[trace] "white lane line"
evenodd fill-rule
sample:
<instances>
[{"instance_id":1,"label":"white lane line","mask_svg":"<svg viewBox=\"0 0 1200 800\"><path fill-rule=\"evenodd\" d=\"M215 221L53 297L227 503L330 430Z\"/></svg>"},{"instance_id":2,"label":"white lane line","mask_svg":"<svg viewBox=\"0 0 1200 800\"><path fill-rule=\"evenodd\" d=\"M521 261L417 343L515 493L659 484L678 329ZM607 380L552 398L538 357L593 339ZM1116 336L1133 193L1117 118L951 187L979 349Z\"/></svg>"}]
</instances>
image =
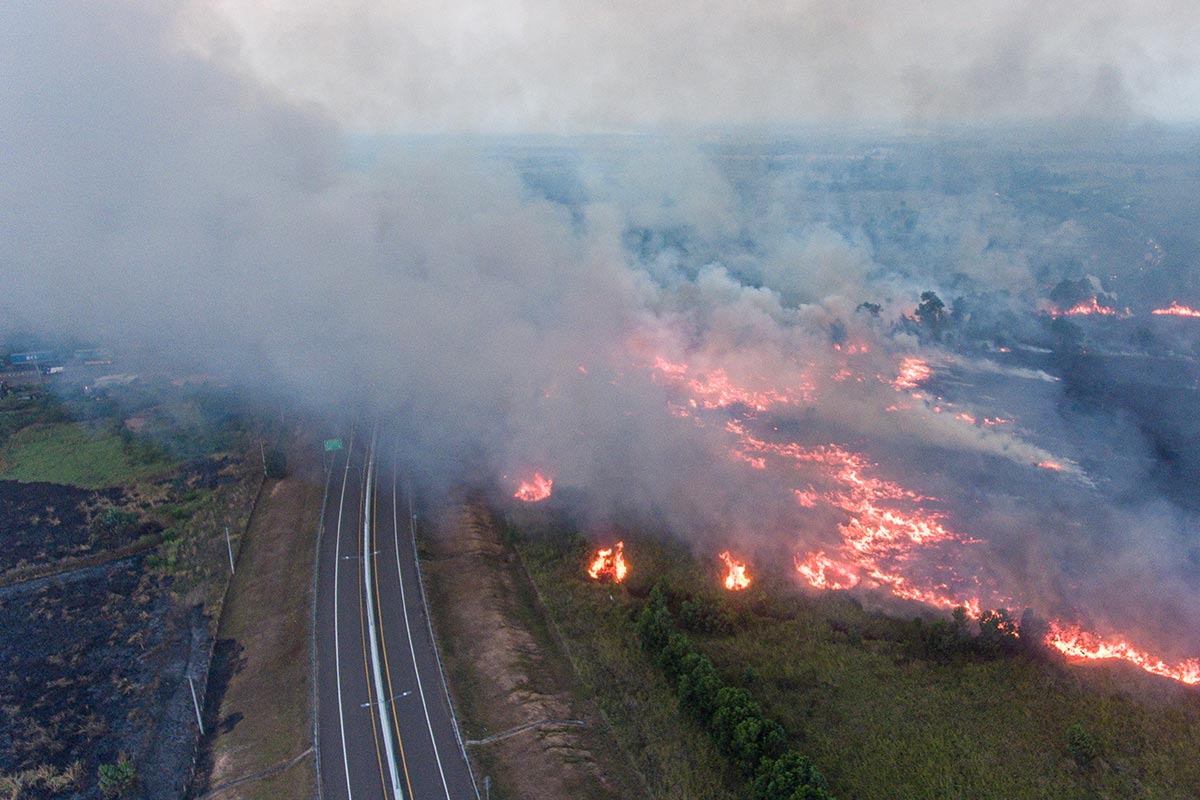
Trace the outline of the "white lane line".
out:
<instances>
[{"instance_id":1,"label":"white lane line","mask_svg":"<svg viewBox=\"0 0 1200 800\"><path fill-rule=\"evenodd\" d=\"M379 640L377 634L373 597L371 561L373 554L370 540L372 521L372 509L375 491L376 472L375 463L376 442L378 433L377 428L372 434L368 459L367 476L365 490L366 502L363 527L363 553L365 590L373 677L377 697L382 699L388 695L384 692L382 672L379 657ZM391 778L393 797L399 800L404 797L396 767L391 719L386 710L381 707L380 722L382 728L389 772Z\"/></svg>"},{"instance_id":2,"label":"white lane line","mask_svg":"<svg viewBox=\"0 0 1200 800\"><path fill-rule=\"evenodd\" d=\"M402 608L409 645L419 692L425 717L439 772L447 800L451 800L450 792L443 769L427 706L426 699L417 663L405 597L404 584L399 558L398 521L396 490L396 465L393 459L393 476L392 489L393 521L396 563L397 572L401 593Z\"/></svg>"},{"instance_id":3,"label":"white lane line","mask_svg":"<svg viewBox=\"0 0 1200 800\"><path fill-rule=\"evenodd\" d=\"M341 672L340 671L340 639L338 621L338 593L340 566L340 538L345 498L354 440L354 433L352 428L349 447L346 454L346 464L340 496L335 542L334 583L334 630L335 672L337 689L339 724L347 794L348 799L352 797L344 721Z\"/></svg>"}]
</instances>

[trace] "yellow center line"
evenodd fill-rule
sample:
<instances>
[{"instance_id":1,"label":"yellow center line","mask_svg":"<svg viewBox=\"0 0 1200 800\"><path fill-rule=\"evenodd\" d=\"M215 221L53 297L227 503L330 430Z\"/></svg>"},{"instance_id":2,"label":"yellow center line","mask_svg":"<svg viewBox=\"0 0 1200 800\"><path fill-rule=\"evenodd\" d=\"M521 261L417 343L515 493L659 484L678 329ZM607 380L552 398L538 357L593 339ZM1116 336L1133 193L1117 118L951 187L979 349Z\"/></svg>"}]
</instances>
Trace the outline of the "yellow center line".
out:
<instances>
[{"instance_id":1,"label":"yellow center line","mask_svg":"<svg viewBox=\"0 0 1200 800\"><path fill-rule=\"evenodd\" d=\"M374 711L375 702L372 698L372 684L369 671L363 599L364 591L363 558L362 546L360 543L358 563L359 574L358 587L360 626L360 635L362 646L365 679L368 695L368 706L380 779L384 798L388 796L387 783L384 773L379 743L379 738ZM365 490L359 496L358 528L360 531L364 520L364 512ZM364 462L364 471L360 476L360 486L365 480L366 461Z\"/></svg>"},{"instance_id":2,"label":"yellow center line","mask_svg":"<svg viewBox=\"0 0 1200 800\"><path fill-rule=\"evenodd\" d=\"M395 689L392 683L387 655L386 640L380 603L379 581L376 580L376 609L379 621L379 633L381 640L386 679L388 691L392 698L389 703L400 751L403 769L410 800L415 800L407 767L406 758L394 702L395 698ZM373 506L372 535L376 535L377 523L378 501ZM376 567L375 572L378 580L379 573L377 566L377 547L373 547L372 560ZM372 490L377 490L378 481Z\"/></svg>"}]
</instances>

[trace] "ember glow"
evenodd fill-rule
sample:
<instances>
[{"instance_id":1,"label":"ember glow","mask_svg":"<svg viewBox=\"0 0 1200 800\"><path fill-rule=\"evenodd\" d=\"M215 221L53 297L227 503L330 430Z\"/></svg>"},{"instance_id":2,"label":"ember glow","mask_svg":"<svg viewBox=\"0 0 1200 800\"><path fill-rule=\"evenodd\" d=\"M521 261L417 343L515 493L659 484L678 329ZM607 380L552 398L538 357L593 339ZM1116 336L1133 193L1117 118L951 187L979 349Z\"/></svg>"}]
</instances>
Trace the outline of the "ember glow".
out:
<instances>
[{"instance_id":1,"label":"ember glow","mask_svg":"<svg viewBox=\"0 0 1200 800\"><path fill-rule=\"evenodd\" d=\"M727 574L724 582L726 589L733 591L745 590L751 583L751 580L746 573L746 567L745 563L734 560L729 551L723 551L719 557L725 562L727 569Z\"/></svg>"},{"instance_id":2,"label":"ember glow","mask_svg":"<svg viewBox=\"0 0 1200 800\"><path fill-rule=\"evenodd\" d=\"M1176 301L1172 301L1168 307L1151 310L1153 315L1165 316L1174 316L1196 318L1200 318L1200 311L1181 304Z\"/></svg>"},{"instance_id":3,"label":"ember glow","mask_svg":"<svg viewBox=\"0 0 1200 800\"><path fill-rule=\"evenodd\" d=\"M1195 658L1175 663L1168 663L1120 639L1106 639L1075 626L1052 623L1044 643L1071 658L1083 660L1120 659L1135 665L1147 672L1190 685L1200 684L1200 659Z\"/></svg>"},{"instance_id":4,"label":"ember glow","mask_svg":"<svg viewBox=\"0 0 1200 800\"><path fill-rule=\"evenodd\" d=\"M540 472L535 472L530 480L522 482L512 497L525 502L540 502L550 497L554 480L543 476Z\"/></svg>"},{"instance_id":5,"label":"ember glow","mask_svg":"<svg viewBox=\"0 0 1200 800\"><path fill-rule=\"evenodd\" d=\"M613 547L600 549L596 553L587 571L591 578L599 581L610 580L618 583L624 580L629 569L623 556L623 542L619 541Z\"/></svg>"},{"instance_id":6,"label":"ember glow","mask_svg":"<svg viewBox=\"0 0 1200 800\"><path fill-rule=\"evenodd\" d=\"M1063 472L1064 467L1052 461L1043 461L1037 463L1036 466L1041 469L1057 472Z\"/></svg>"}]
</instances>

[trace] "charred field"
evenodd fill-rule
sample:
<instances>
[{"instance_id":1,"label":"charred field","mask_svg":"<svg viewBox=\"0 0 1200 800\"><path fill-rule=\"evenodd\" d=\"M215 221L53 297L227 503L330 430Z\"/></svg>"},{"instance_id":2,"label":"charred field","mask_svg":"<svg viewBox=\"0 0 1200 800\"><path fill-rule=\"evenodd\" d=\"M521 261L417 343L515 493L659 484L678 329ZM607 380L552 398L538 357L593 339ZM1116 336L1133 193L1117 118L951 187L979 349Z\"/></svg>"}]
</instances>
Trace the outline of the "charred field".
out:
<instances>
[{"instance_id":1,"label":"charred field","mask_svg":"<svg viewBox=\"0 0 1200 800\"><path fill-rule=\"evenodd\" d=\"M0 789L21 798L163 797L181 796L191 768L196 735L187 678L190 674L202 692L227 566L222 526L229 523L237 533L258 485L237 450L192 447L185 451L168 440L124 433L127 417L167 415L193 401L158 385L145 384L120 396L83 399L69 382L61 381L2 407L7 444L31 430L50 440L74 441L76 430L93 442L95 430L106 431L117 457L101 487L47 481L0 480ZM202 420L178 432L197 441L219 442L218 427ZM37 465L38 474L55 477L58 466L52 457ZM95 456L93 451L80 454L79 464Z\"/></svg>"}]
</instances>

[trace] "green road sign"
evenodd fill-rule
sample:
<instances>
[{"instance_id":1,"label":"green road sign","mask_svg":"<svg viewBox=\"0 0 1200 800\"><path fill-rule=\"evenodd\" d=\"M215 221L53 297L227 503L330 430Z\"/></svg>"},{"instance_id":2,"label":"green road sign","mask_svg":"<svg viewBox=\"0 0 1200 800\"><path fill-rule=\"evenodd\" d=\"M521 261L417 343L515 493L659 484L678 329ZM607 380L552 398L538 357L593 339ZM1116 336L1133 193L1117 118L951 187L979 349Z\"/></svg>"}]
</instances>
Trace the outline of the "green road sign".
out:
<instances>
[{"instance_id":1,"label":"green road sign","mask_svg":"<svg viewBox=\"0 0 1200 800\"><path fill-rule=\"evenodd\" d=\"M328 439L324 441L324 451L332 451L341 450L343 447L342 439L338 438L336 439Z\"/></svg>"}]
</instances>

